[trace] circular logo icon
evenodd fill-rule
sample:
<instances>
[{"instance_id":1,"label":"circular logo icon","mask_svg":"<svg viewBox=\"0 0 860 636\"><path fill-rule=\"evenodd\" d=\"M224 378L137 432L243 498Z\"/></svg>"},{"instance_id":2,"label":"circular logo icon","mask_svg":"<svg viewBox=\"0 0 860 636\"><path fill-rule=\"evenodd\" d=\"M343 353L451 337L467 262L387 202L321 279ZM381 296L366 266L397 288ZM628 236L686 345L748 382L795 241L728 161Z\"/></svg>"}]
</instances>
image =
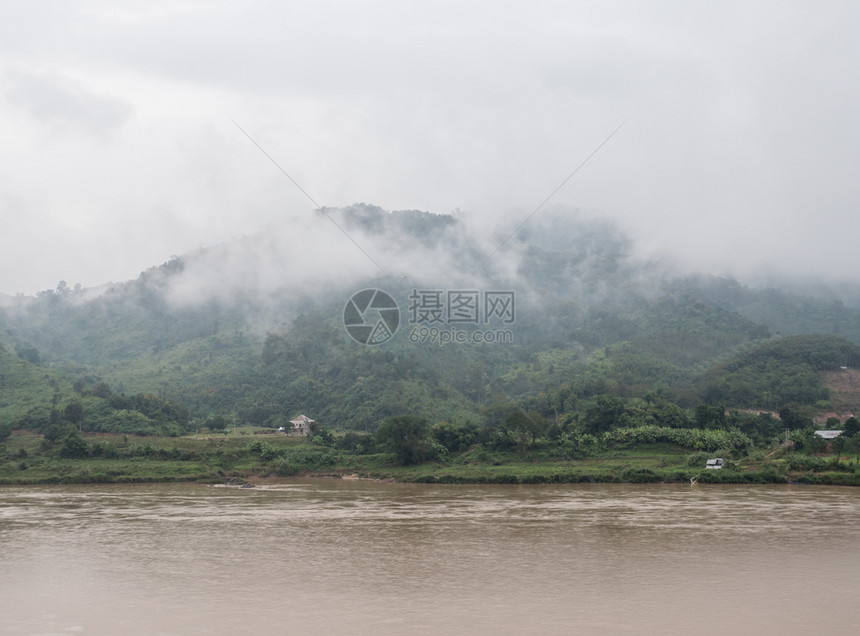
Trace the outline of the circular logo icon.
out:
<instances>
[{"instance_id":1,"label":"circular logo icon","mask_svg":"<svg viewBox=\"0 0 860 636\"><path fill-rule=\"evenodd\" d=\"M387 293L377 289L365 289L354 294L347 303L344 309L344 325L348 333L353 339L362 344L371 345L381 344L391 339L398 329L400 318L399 308L394 298Z\"/></svg>"}]
</instances>

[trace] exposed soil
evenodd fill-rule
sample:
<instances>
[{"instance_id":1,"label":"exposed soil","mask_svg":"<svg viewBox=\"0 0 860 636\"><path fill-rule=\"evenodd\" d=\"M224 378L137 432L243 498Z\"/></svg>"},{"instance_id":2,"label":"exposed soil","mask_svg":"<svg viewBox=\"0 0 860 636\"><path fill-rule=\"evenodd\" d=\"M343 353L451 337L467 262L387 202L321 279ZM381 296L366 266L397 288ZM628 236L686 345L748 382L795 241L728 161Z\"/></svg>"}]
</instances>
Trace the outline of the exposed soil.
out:
<instances>
[{"instance_id":1,"label":"exposed soil","mask_svg":"<svg viewBox=\"0 0 860 636\"><path fill-rule=\"evenodd\" d=\"M843 370L824 372L824 383L830 389L831 395L830 401L833 405L832 411L820 414L821 422L830 417L838 417L842 422L848 417L860 412L860 370L851 368Z\"/></svg>"}]
</instances>

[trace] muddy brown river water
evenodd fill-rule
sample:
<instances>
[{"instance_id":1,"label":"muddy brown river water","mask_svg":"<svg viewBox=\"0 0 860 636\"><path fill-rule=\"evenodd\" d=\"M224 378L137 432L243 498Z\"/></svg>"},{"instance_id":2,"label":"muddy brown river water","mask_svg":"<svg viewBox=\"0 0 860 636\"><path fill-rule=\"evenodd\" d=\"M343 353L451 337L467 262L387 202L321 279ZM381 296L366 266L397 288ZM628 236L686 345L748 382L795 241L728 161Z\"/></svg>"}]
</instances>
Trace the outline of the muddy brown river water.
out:
<instances>
[{"instance_id":1,"label":"muddy brown river water","mask_svg":"<svg viewBox=\"0 0 860 636\"><path fill-rule=\"evenodd\" d=\"M467 486L416 485L321 479L301 480L249 489L196 485L0 487L0 634L255 634L837 634L857 631L860 588L860 489L802 486L621 485Z\"/></svg>"}]
</instances>

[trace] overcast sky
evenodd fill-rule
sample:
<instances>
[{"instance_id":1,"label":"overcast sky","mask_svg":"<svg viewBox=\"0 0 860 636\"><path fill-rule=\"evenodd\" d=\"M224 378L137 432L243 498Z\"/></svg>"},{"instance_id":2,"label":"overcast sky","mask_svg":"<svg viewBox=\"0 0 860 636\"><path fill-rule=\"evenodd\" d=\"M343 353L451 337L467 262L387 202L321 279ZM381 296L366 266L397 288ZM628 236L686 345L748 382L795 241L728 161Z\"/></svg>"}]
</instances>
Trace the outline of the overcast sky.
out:
<instances>
[{"instance_id":1,"label":"overcast sky","mask_svg":"<svg viewBox=\"0 0 860 636\"><path fill-rule=\"evenodd\" d=\"M626 125L553 198L553 202L619 221L642 254L671 253L686 264L752 281L775 272L857 282L860 227L860 4L853 2L329 2L114 2L0 2L0 291L10 294L53 288L59 280L90 286L127 279L178 254L310 215L315 206L233 125L237 122L322 206L368 202L387 208L463 213L490 226L515 227L624 121ZM333 245L344 239L331 227Z\"/></svg>"}]
</instances>

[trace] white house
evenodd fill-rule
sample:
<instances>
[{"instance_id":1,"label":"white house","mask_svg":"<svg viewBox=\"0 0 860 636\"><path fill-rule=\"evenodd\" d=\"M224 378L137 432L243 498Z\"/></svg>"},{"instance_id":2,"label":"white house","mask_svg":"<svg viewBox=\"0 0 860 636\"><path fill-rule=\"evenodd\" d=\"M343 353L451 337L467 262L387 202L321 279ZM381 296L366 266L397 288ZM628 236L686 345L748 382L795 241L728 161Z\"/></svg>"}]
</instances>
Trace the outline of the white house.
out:
<instances>
[{"instance_id":1,"label":"white house","mask_svg":"<svg viewBox=\"0 0 860 636\"><path fill-rule=\"evenodd\" d=\"M310 432L310 425L316 421L303 414L290 421L292 425L291 434L307 436Z\"/></svg>"},{"instance_id":2,"label":"white house","mask_svg":"<svg viewBox=\"0 0 860 636\"><path fill-rule=\"evenodd\" d=\"M714 469L716 470L724 468L724 460L721 458L713 458L707 460L706 465L706 469Z\"/></svg>"}]
</instances>

